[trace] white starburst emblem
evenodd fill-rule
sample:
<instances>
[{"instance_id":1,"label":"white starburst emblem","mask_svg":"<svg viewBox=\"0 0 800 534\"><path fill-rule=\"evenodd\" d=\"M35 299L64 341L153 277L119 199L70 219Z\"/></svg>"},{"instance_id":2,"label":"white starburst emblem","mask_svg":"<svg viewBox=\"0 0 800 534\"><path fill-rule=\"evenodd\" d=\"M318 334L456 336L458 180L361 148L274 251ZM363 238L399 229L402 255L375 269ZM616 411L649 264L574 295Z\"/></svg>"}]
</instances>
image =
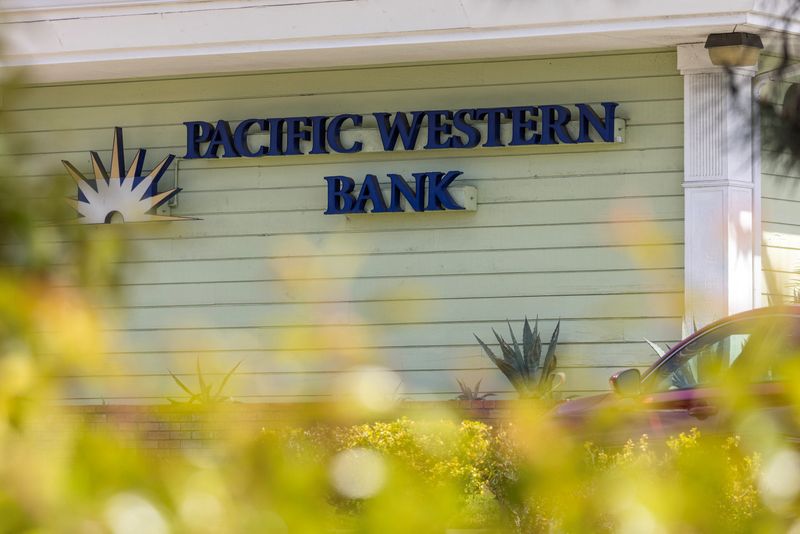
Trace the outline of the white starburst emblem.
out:
<instances>
[{"instance_id":1,"label":"white starburst emblem","mask_svg":"<svg viewBox=\"0 0 800 534\"><path fill-rule=\"evenodd\" d=\"M62 160L68 172L78 186L78 198L68 199L80 215L80 222L95 224L115 222L137 222L167 220L180 220L188 218L159 215L153 212L180 192L180 187L157 193L158 183L174 159L174 155L168 155L147 176L141 176L146 152L143 148L137 151L129 168L125 170L122 128L116 127L114 133L110 173L106 171L97 152L90 152L94 173L94 180L88 179L70 163Z\"/></svg>"}]
</instances>

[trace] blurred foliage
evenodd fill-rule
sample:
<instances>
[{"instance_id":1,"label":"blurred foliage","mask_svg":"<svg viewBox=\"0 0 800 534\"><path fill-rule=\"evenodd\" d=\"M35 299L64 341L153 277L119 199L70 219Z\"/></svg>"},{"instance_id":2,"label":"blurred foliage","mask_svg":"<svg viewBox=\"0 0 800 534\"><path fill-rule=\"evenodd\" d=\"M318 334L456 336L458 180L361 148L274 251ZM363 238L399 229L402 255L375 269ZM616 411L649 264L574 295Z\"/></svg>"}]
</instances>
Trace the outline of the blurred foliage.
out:
<instances>
[{"instance_id":1,"label":"blurred foliage","mask_svg":"<svg viewBox=\"0 0 800 534\"><path fill-rule=\"evenodd\" d=\"M28 172L16 154L24 154L4 113L0 116L0 280L0 532L131 533L214 533L265 532L442 533L471 527L503 532L612 532L635 533L738 532L800 532L800 454L787 441L771 409L747 396L749 378L763 376L770 359L757 360L731 374L725 388L737 438L706 436L691 430L666 440L642 438L612 450L589 444L559 425L547 409L556 378L558 326L542 362L540 333L525 321L521 348L511 330L511 345L496 334L503 353L499 359L483 347L525 398L517 403L507 425L496 428L438 411L417 419L394 419L385 402L368 404L384 421L365 424L346 423L369 412L358 395L315 416L315 424L286 417L281 426L254 433L219 418L213 446L161 454L144 448L143 436L82 416L57 402L64 376L105 370L103 331L109 326L99 304L112 295L119 260L124 257L124 225L79 226L62 198L74 194L57 179L59 171L44 175ZM788 383L792 403L787 415L797 426L800 401L800 358L781 361L778 372ZM189 395L219 400L228 378L214 392L198 368L200 394L185 386ZM598 425L619 425L624 410L610 414L597 412ZM396 383L372 371L363 382ZM198 413L213 413L223 403L205 402ZM13 88L4 87L1 102L13 101ZM764 339L763 354L774 353Z\"/></svg>"},{"instance_id":2,"label":"blurred foliage","mask_svg":"<svg viewBox=\"0 0 800 534\"><path fill-rule=\"evenodd\" d=\"M507 343L493 328L493 333L501 349L501 357L497 357L488 345L475 335L475 337L489 358L508 379L517 391L521 398L545 398L552 399L556 389L564 382L565 374L556 372L557 360L555 353L557 347L560 324L559 320L552 334L544 360L542 360L542 344L538 326L538 316L532 329L526 316L523 326L522 345L518 343L510 323L508 325L512 344Z\"/></svg>"}]
</instances>

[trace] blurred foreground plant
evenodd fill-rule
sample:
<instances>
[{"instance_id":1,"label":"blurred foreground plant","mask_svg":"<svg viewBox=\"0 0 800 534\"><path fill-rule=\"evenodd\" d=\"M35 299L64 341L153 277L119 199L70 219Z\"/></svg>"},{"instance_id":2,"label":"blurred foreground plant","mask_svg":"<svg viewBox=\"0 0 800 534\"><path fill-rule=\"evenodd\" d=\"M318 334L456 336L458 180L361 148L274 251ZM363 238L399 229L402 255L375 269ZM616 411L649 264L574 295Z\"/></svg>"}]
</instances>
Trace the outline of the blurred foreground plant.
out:
<instances>
[{"instance_id":1,"label":"blurred foreground plant","mask_svg":"<svg viewBox=\"0 0 800 534\"><path fill-rule=\"evenodd\" d=\"M101 333L108 329L97 310L115 280L122 249L115 235L125 227L106 225L89 227L73 224L59 189L53 176L15 175L0 167L0 527L0 532L160 533L318 532L442 533L454 528L477 527L516 532L785 532L800 529L800 456L782 442L779 430L766 419L756 421L746 409L737 414L742 421L758 428L765 451L760 455L733 440L684 433L665 444L631 442L618 452L582 445L556 425L546 411L548 402L523 402L509 424L496 429L480 422L445 420L437 407L430 421L404 419L345 425L331 415L355 410L345 403L330 406L311 426L271 405L282 423L260 433L238 430L229 410L245 406L209 401L176 431L136 420L143 407L114 426L115 406L80 413L56 404L56 392L78 366L90 365L102 351ZM511 346L496 334L503 353L499 359L481 342L484 350L524 397L549 397L557 386L557 325L543 362L540 334L525 321L521 349L511 331ZM194 405L162 408L167 422L174 414L168 410L191 411L200 400L219 401L236 365L214 391L198 367L199 392L178 381ZM163 433L180 435L171 454L146 449ZM26 153L2 135L3 155ZM793 391L800 391L800 371L795 370ZM4 93L0 99L7 106L13 97ZM203 436L218 435L214 444Z\"/></svg>"},{"instance_id":2,"label":"blurred foreground plant","mask_svg":"<svg viewBox=\"0 0 800 534\"><path fill-rule=\"evenodd\" d=\"M91 228L76 223L76 215L64 199L76 193L67 187L68 180L59 178L60 173L54 160L53 169L32 165L25 155L29 149L19 141L20 137L5 133L14 129L6 109L18 101L18 85L10 81L0 84L0 183L0 439L10 431L9 437L20 438L37 411L49 412L55 408L45 405L61 395L56 391L65 385L52 377L74 375L78 369L96 369L104 346L98 304L113 301L113 288L117 278L117 264L124 251L118 236L119 229L107 225ZM47 168L48 175L33 174L32 169Z\"/></svg>"}]
</instances>

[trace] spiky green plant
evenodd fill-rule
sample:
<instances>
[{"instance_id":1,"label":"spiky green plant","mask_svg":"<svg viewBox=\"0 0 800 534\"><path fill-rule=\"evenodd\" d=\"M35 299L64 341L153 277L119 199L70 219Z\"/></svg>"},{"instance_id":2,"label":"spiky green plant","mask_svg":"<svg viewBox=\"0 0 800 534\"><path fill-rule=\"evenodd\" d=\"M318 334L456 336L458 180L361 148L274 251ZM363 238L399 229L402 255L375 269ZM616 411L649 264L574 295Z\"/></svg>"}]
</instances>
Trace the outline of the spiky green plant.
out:
<instances>
[{"instance_id":1,"label":"spiky green plant","mask_svg":"<svg viewBox=\"0 0 800 534\"><path fill-rule=\"evenodd\" d=\"M205 381L198 357L196 365L199 389L197 392L193 391L179 378L171 370L169 373L178 386L189 395L189 400L183 401L168 398L169 402L173 404L191 404L210 405L217 404L231 400L231 398L222 395L223 390L232 376L241 364L241 359L225 376L214 394L214 385Z\"/></svg>"},{"instance_id":2,"label":"spiky green plant","mask_svg":"<svg viewBox=\"0 0 800 534\"><path fill-rule=\"evenodd\" d=\"M696 380L693 375L691 369L687 368L680 368L675 370L671 378L672 385L679 389L684 389L692 386L696 384ZM666 349L661 348L659 345L646 338L643 339L657 355L660 359L671 350L671 346L665 343ZM698 327L695 319L693 317L692 321L693 333L698 332Z\"/></svg>"},{"instance_id":3,"label":"spiky green plant","mask_svg":"<svg viewBox=\"0 0 800 534\"><path fill-rule=\"evenodd\" d=\"M671 348L667 343L666 350L662 348L657 344L653 342L646 338L643 338L644 340L657 355L660 358L664 356Z\"/></svg>"},{"instance_id":4,"label":"spiky green plant","mask_svg":"<svg viewBox=\"0 0 800 534\"><path fill-rule=\"evenodd\" d=\"M542 357L542 343L538 328L538 316L535 321L533 331L526 316L523 327L522 346L520 347L509 321L508 325L512 344L507 343L493 328L493 331L502 352L502 357L497 357L487 344L482 341L476 334L475 337L489 358L509 380L516 390L521 398L552 398L554 390L558 388L564 380L564 374L556 372L557 365L556 350L560 326L560 319L553 332L543 362Z\"/></svg>"},{"instance_id":5,"label":"spiky green plant","mask_svg":"<svg viewBox=\"0 0 800 534\"><path fill-rule=\"evenodd\" d=\"M457 396L457 400L464 400L468 401L479 400L485 400L490 396L494 396L494 393L481 393L480 390L482 379L478 380L476 384L471 388L459 379L457 379L457 382L461 391L461 394Z\"/></svg>"},{"instance_id":6,"label":"spiky green plant","mask_svg":"<svg viewBox=\"0 0 800 534\"><path fill-rule=\"evenodd\" d=\"M646 338L643 338L644 340L657 355L660 358L664 356L668 352L671 350L671 346L665 343L666 349L661 348L659 345ZM696 333L698 330L697 321L693 318L692 321L692 326L693 328L692 333Z\"/></svg>"}]
</instances>

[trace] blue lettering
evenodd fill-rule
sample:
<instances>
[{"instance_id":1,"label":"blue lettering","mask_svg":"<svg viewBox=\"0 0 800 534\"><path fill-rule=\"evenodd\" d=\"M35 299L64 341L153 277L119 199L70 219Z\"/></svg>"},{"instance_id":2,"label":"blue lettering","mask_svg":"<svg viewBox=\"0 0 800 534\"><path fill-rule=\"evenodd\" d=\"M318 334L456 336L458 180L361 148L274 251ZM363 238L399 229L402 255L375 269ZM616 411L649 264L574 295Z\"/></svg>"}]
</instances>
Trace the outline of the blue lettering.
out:
<instances>
[{"instance_id":1,"label":"blue lettering","mask_svg":"<svg viewBox=\"0 0 800 534\"><path fill-rule=\"evenodd\" d=\"M532 145L537 144L541 141L541 136L535 132L536 126L536 121L531 118L525 118L528 113L533 117L538 116L538 108L532 107L510 107L512 123L512 139L509 146ZM532 132L532 136L528 137L528 132Z\"/></svg>"},{"instance_id":2,"label":"blue lettering","mask_svg":"<svg viewBox=\"0 0 800 534\"><path fill-rule=\"evenodd\" d=\"M460 136L453 137L453 148L472 148L477 147L481 140L480 131L472 125L466 119L468 115L475 119L476 110L470 109L464 109L456 112L453 117L453 127L463 133L467 134L467 140L465 143Z\"/></svg>"},{"instance_id":3,"label":"blue lettering","mask_svg":"<svg viewBox=\"0 0 800 534\"><path fill-rule=\"evenodd\" d=\"M509 113L509 108L482 108L476 110L475 116L479 121L486 117L487 129L487 139L483 146L486 147L500 147L505 146L502 142L500 133L501 117L508 117Z\"/></svg>"},{"instance_id":4,"label":"blue lettering","mask_svg":"<svg viewBox=\"0 0 800 534\"><path fill-rule=\"evenodd\" d=\"M542 123L541 144L545 145L550 144L557 144L559 138L562 143L575 143L568 132L566 128L567 123L571 120L571 114L570 110L563 106L557 105L540 106L542 114Z\"/></svg>"},{"instance_id":5,"label":"blue lettering","mask_svg":"<svg viewBox=\"0 0 800 534\"><path fill-rule=\"evenodd\" d=\"M252 152L249 148L248 141L248 131L253 125L257 125L261 131L264 131L266 127L266 121L261 119L247 119L238 124L234 134L234 145L237 152L241 155L247 157L257 157L265 155L267 151L266 146L261 146L256 152Z\"/></svg>"},{"instance_id":6,"label":"blue lettering","mask_svg":"<svg viewBox=\"0 0 800 534\"><path fill-rule=\"evenodd\" d=\"M213 131L213 127L210 123L202 121L191 121L182 123L186 126L187 134L187 151L183 158L190 159L195 159L205 157L200 155L199 151L201 143L208 142L211 138Z\"/></svg>"},{"instance_id":7,"label":"blue lettering","mask_svg":"<svg viewBox=\"0 0 800 534\"><path fill-rule=\"evenodd\" d=\"M417 212L424 211L425 186L426 174L420 174L414 175L416 180L416 188L414 191L409 184L399 174L389 174L390 184L390 201L389 212L402 212L403 210L400 205L401 196L405 198L412 210Z\"/></svg>"},{"instance_id":8,"label":"blue lettering","mask_svg":"<svg viewBox=\"0 0 800 534\"><path fill-rule=\"evenodd\" d=\"M390 114L382 112L373 114L376 119L383 145L385 151L394 151L398 136L401 138L403 145L406 150L413 150L416 145L417 139L422 122L426 112L420 111L416 111L412 113L412 121L410 125L405 113L399 112L395 113L394 120L390 120Z\"/></svg>"},{"instance_id":9,"label":"blue lettering","mask_svg":"<svg viewBox=\"0 0 800 534\"><path fill-rule=\"evenodd\" d=\"M327 133L327 137L328 143L332 150L339 153L348 153L361 152L363 145L361 142L356 142L349 148L345 148L342 144L340 136L343 122L350 119L353 123L354 127L359 127L362 123L362 116L358 115L343 114L335 116L331 121Z\"/></svg>"},{"instance_id":10,"label":"blue lettering","mask_svg":"<svg viewBox=\"0 0 800 534\"><path fill-rule=\"evenodd\" d=\"M223 146L223 157L228 158L241 156L234 148L233 137L230 127L227 121L219 120L216 125L203 158L217 158L219 148Z\"/></svg>"},{"instance_id":11,"label":"blue lettering","mask_svg":"<svg viewBox=\"0 0 800 534\"><path fill-rule=\"evenodd\" d=\"M272 118L267 120L267 132L268 130L270 135L269 142L269 148L266 155L273 156L283 155L283 124L284 120L279 118Z\"/></svg>"},{"instance_id":12,"label":"blue lettering","mask_svg":"<svg viewBox=\"0 0 800 534\"><path fill-rule=\"evenodd\" d=\"M429 181L427 211L456 210L463 210L464 208L456 203L447 190L450 184L459 176L464 173L460 171L449 171L445 174L439 172L431 173L427 173ZM414 174L415 178L418 174Z\"/></svg>"},{"instance_id":13,"label":"blue lettering","mask_svg":"<svg viewBox=\"0 0 800 534\"><path fill-rule=\"evenodd\" d=\"M327 154L325 135L326 133L326 125L328 118L323 116L315 116L309 118L311 125L312 139L311 137L312 147L309 154Z\"/></svg>"},{"instance_id":14,"label":"blue lettering","mask_svg":"<svg viewBox=\"0 0 800 534\"><path fill-rule=\"evenodd\" d=\"M445 141L442 140L442 134L450 136L452 132L452 127L449 122L443 123L442 120L451 121L453 117L452 112L444 110L442 111L429 111L426 113L427 117L428 132L428 141L424 148L427 149L438 149L451 148L453 145L453 140L451 136Z\"/></svg>"},{"instance_id":15,"label":"blue lettering","mask_svg":"<svg viewBox=\"0 0 800 534\"><path fill-rule=\"evenodd\" d=\"M589 143L598 138L605 142L613 142L615 137L614 121L618 103L602 101L604 115L597 112L591 105L583 103L574 104L578 111L575 139L568 126L573 119L570 109L561 105L523 106L451 110L430 110L407 112L379 112L373 113L384 151L390 152L401 148L410 151L417 148L422 127L427 124L427 133L422 148L429 150L435 149L514 146ZM260 119L252 118L241 121L233 132L228 122L223 120L212 123L201 121L184 122L186 129L186 159L205 158L217 158L222 148L224 158L311 154L327 154L331 152L347 154L361 152L364 147L362 141L354 141L346 147L341 138L349 120L354 129L362 126L364 116L355 114L341 114L333 117L321 116ZM253 147L251 134L268 134L269 142ZM509 140L503 137L503 122L508 120L511 132ZM486 134L482 133L484 127L479 125L479 121L485 124Z\"/></svg>"},{"instance_id":16,"label":"blue lettering","mask_svg":"<svg viewBox=\"0 0 800 534\"><path fill-rule=\"evenodd\" d=\"M330 176L323 178L327 181L328 201L328 206L324 214L339 214L352 213L355 202L355 198L351 195L355 187L355 183L353 179L345 176Z\"/></svg>"},{"instance_id":17,"label":"blue lettering","mask_svg":"<svg viewBox=\"0 0 800 534\"><path fill-rule=\"evenodd\" d=\"M589 135L589 127L592 126L604 142L614 142L614 128L615 112L618 104L611 102L602 102L605 114L604 119L601 119L593 109L588 104L576 104L579 112L579 135L577 141L579 143L589 143L593 142Z\"/></svg>"},{"instance_id":18,"label":"blue lettering","mask_svg":"<svg viewBox=\"0 0 800 534\"><path fill-rule=\"evenodd\" d=\"M355 204L353 211L355 213L366 213L366 202L371 200L373 207L371 211L374 213L388 212L376 175L368 174L365 178Z\"/></svg>"},{"instance_id":19,"label":"blue lettering","mask_svg":"<svg viewBox=\"0 0 800 534\"><path fill-rule=\"evenodd\" d=\"M304 127L308 118L304 117L285 118L286 128L286 148L284 152L285 155L298 155L303 153L300 144L303 141L310 141L310 132Z\"/></svg>"}]
</instances>

